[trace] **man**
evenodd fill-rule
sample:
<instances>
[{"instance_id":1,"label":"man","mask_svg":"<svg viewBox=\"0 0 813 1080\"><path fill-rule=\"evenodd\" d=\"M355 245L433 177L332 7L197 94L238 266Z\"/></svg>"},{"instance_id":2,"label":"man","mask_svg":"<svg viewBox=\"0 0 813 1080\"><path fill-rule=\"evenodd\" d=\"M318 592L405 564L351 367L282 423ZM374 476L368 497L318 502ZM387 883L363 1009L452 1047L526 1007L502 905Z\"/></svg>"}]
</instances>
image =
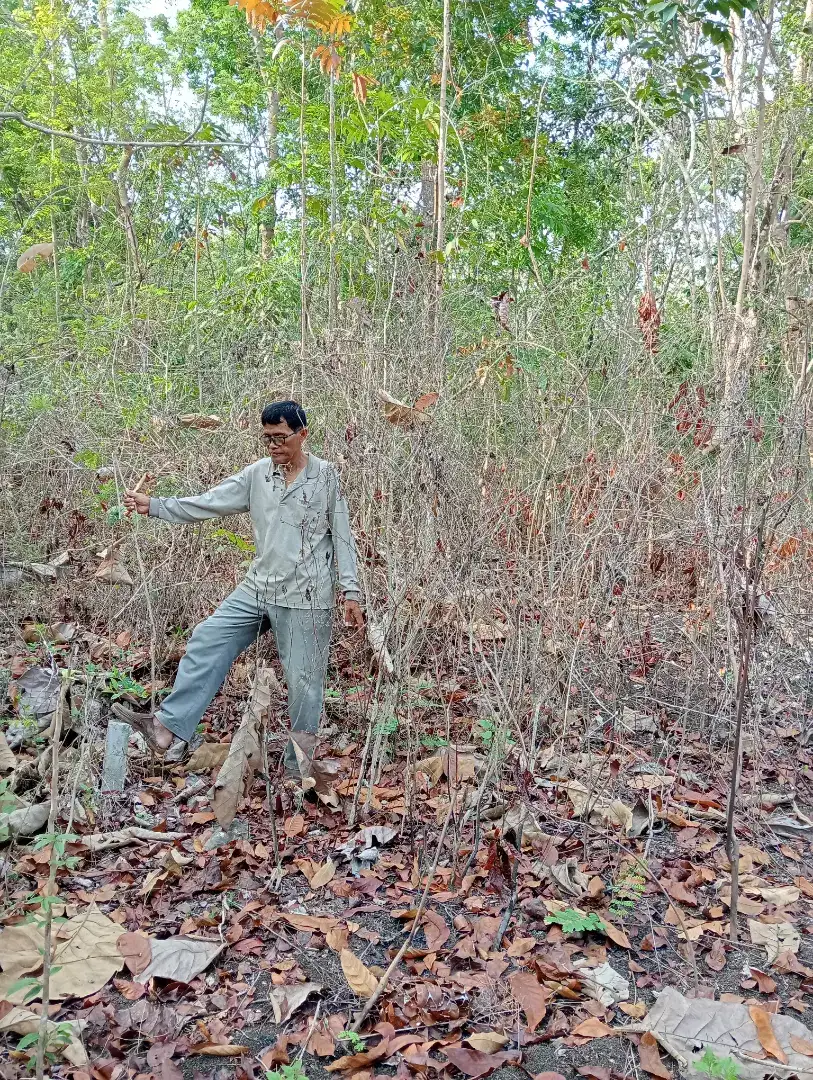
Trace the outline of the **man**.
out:
<instances>
[{"instance_id":1,"label":"man","mask_svg":"<svg viewBox=\"0 0 813 1080\"><path fill-rule=\"evenodd\" d=\"M291 731L316 734L321 716L336 583L344 596L344 623L361 630L364 626L357 575L356 555L346 503L341 496L335 467L305 449L308 432L305 411L295 401L281 401L265 407L261 417L262 439L270 454L202 495L185 498L155 498L133 491L125 492L125 508L173 523L192 523L236 513L250 512L256 553L245 579L211 616L195 628L179 666L173 689L153 715L114 704L114 714L140 731L153 751L163 755L176 737L189 743L208 705L222 685L235 658L269 628L274 635L287 686ZM295 748L289 739L285 754L286 770L298 773Z\"/></svg>"}]
</instances>

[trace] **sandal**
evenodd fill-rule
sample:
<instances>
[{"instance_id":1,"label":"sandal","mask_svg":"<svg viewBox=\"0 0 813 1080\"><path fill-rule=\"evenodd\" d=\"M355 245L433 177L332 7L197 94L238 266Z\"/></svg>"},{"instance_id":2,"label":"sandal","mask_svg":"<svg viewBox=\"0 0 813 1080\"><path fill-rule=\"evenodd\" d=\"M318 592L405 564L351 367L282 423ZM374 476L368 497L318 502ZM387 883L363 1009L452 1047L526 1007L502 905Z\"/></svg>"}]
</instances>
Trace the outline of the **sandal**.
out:
<instances>
[{"instance_id":1,"label":"sandal","mask_svg":"<svg viewBox=\"0 0 813 1080\"><path fill-rule=\"evenodd\" d=\"M154 727L154 714L150 713L139 712L124 705L119 702L114 702L111 707L112 714L120 721L128 725L142 736L154 757L160 760L167 754L168 747L160 747L155 740Z\"/></svg>"}]
</instances>

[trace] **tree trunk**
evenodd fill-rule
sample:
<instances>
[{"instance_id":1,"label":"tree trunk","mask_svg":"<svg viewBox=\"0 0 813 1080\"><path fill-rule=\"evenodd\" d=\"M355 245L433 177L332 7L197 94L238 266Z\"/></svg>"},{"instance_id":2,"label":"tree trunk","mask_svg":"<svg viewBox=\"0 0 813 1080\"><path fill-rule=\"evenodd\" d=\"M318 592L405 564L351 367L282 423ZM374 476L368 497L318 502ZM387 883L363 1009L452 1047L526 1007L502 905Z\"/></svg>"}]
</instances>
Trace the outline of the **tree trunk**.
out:
<instances>
[{"instance_id":1,"label":"tree trunk","mask_svg":"<svg viewBox=\"0 0 813 1080\"><path fill-rule=\"evenodd\" d=\"M267 150L266 204L261 211L260 220L261 257L265 262L270 258L273 250L277 213L277 187L275 175L275 169L279 156L278 133L280 100L278 90L272 84L266 68L262 36L256 31L252 31L258 72L264 85L266 98L266 134ZM275 27L275 36L277 43L281 40L283 33L282 23L278 21Z\"/></svg>"},{"instance_id":2,"label":"tree trunk","mask_svg":"<svg viewBox=\"0 0 813 1080\"><path fill-rule=\"evenodd\" d=\"M440 325L440 312L443 284L443 263L445 244L445 223L446 155L448 124L447 99L448 76L450 63L451 19L450 0L443 0L443 30L439 106L440 110L437 173L435 191L435 219L437 260L435 266L435 290L433 310L433 322L436 340Z\"/></svg>"},{"instance_id":3,"label":"tree trunk","mask_svg":"<svg viewBox=\"0 0 813 1080\"><path fill-rule=\"evenodd\" d=\"M115 182L119 211L127 242L128 250L133 270L139 282L143 279L143 272L136 233L133 221L131 205L127 188L127 179L133 152L131 145L123 148L121 159L115 175Z\"/></svg>"},{"instance_id":4,"label":"tree trunk","mask_svg":"<svg viewBox=\"0 0 813 1080\"><path fill-rule=\"evenodd\" d=\"M301 362L304 362L307 344L309 318L308 313L307 246L307 167L305 136L306 80L306 39L304 26L302 32L299 136L300 141L301 165L300 187L301 191L300 250L300 331Z\"/></svg>"},{"instance_id":5,"label":"tree trunk","mask_svg":"<svg viewBox=\"0 0 813 1080\"><path fill-rule=\"evenodd\" d=\"M330 230L328 280L328 331L331 336L335 328L338 302L338 268L336 254L336 233L338 226L337 150L336 141L335 97L335 77L332 70L329 75L329 137L330 159L330 211L329 218Z\"/></svg>"},{"instance_id":6,"label":"tree trunk","mask_svg":"<svg viewBox=\"0 0 813 1080\"><path fill-rule=\"evenodd\" d=\"M435 207L437 176L437 167L435 162L428 160L423 160L421 168L420 210L423 227L422 233L424 254L435 248Z\"/></svg>"}]
</instances>

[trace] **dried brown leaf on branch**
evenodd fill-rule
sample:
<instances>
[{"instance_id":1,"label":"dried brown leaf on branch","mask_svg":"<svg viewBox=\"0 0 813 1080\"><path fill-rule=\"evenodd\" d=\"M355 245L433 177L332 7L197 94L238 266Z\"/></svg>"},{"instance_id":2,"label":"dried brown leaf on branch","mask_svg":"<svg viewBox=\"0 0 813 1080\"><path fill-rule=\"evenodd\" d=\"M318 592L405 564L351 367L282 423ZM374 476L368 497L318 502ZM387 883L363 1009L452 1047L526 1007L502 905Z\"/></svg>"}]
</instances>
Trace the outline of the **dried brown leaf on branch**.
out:
<instances>
[{"instance_id":1,"label":"dried brown leaf on branch","mask_svg":"<svg viewBox=\"0 0 813 1080\"><path fill-rule=\"evenodd\" d=\"M54 244L51 242L44 242L32 245L19 255L17 262L17 270L22 273L29 273L33 271L40 260L49 261L53 258L54 252Z\"/></svg>"},{"instance_id":2,"label":"dried brown leaf on branch","mask_svg":"<svg viewBox=\"0 0 813 1080\"><path fill-rule=\"evenodd\" d=\"M393 397L385 390L379 389L377 393L382 405L385 418L394 425L409 428L417 424L430 422L431 417L426 414L425 410L435 403L440 396L434 392L421 395L416 401L414 406L409 406Z\"/></svg>"},{"instance_id":3,"label":"dried brown leaf on branch","mask_svg":"<svg viewBox=\"0 0 813 1080\"><path fill-rule=\"evenodd\" d=\"M214 430L220 427L223 422L222 418L215 415L191 414L185 414L178 417L178 423L182 427L198 430Z\"/></svg>"}]
</instances>

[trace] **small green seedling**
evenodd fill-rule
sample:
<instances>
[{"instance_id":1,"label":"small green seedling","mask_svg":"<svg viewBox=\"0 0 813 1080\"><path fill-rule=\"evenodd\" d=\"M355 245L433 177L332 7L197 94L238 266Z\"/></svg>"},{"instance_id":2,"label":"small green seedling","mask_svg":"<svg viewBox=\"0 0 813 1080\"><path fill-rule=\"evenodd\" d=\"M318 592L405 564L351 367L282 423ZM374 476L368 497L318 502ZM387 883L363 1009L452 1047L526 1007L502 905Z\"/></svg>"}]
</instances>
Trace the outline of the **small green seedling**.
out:
<instances>
[{"instance_id":1,"label":"small green seedling","mask_svg":"<svg viewBox=\"0 0 813 1080\"><path fill-rule=\"evenodd\" d=\"M351 1053L355 1054L363 1052L366 1047L365 1040L355 1032L346 1030L339 1033L338 1037L338 1041L346 1044Z\"/></svg>"},{"instance_id":2,"label":"small green seedling","mask_svg":"<svg viewBox=\"0 0 813 1080\"><path fill-rule=\"evenodd\" d=\"M265 1072L266 1080L308 1080L307 1074L302 1067L300 1060L296 1060L288 1065L282 1065L279 1069Z\"/></svg>"},{"instance_id":3,"label":"small green seedling","mask_svg":"<svg viewBox=\"0 0 813 1080\"><path fill-rule=\"evenodd\" d=\"M567 908L547 916L544 920L546 924L559 924L565 934L578 933L589 931L602 931L605 927L596 913L585 914L571 908Z\"/></svg>"},{"instance_id":4,"label":"small green seedling","mask_svg":"<svg viewBox=\"0 0 813 1080\"><path fill-rule=\"evenodd\" d=\"M719 1078L719 1080L739 1080L738 1063L731 1057L720 1058L708 1047L703 1056L694 1062L694 1067L697 1072L703 1073L712 1078Z\"/></svg>"}]
</instances>

